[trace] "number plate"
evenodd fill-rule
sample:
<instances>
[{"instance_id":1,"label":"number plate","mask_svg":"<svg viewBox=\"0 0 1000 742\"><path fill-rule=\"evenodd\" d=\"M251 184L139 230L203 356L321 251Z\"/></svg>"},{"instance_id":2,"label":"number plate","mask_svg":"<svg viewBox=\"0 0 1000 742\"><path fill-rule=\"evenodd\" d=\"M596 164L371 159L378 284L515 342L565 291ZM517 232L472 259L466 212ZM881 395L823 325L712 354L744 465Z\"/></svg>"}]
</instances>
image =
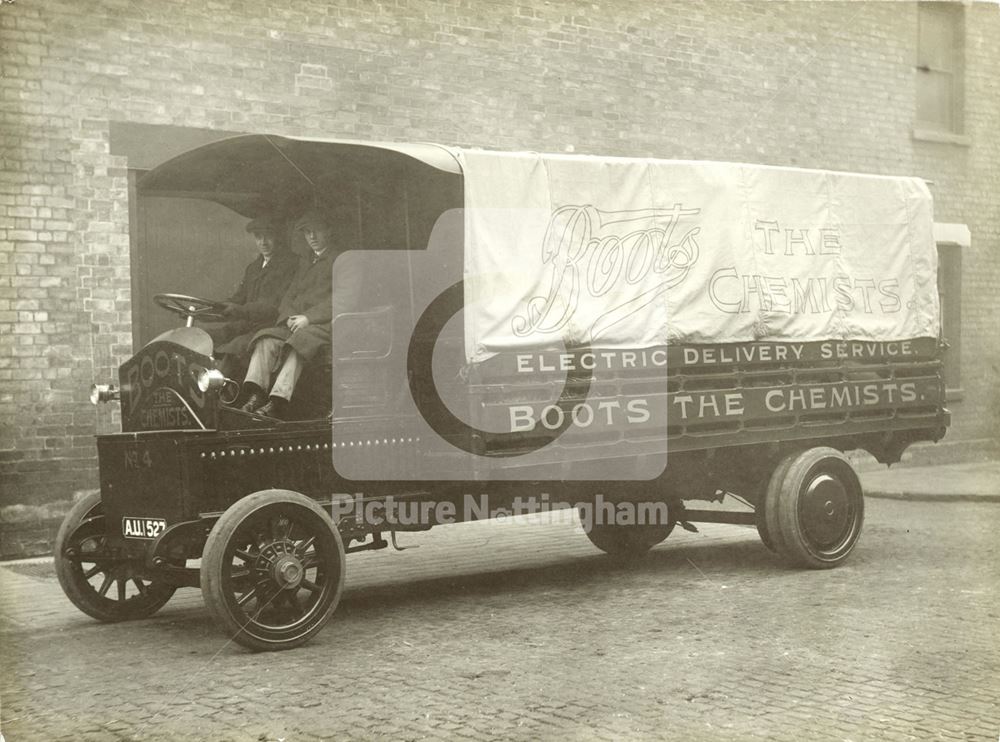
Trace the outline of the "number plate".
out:
<instances>
[{"instance_id":1,"label":"number plate","mask_svg":"<svg viewBox=\"0 0 1000 742\"><path fill-rule=\"evenodd\" d=\"M162 533L166 527L166 523L165 519L156 518L134 517L123 517L122 532L124 537L128 538L147 539L154 539Z\"/></svg>"}]
</instances>

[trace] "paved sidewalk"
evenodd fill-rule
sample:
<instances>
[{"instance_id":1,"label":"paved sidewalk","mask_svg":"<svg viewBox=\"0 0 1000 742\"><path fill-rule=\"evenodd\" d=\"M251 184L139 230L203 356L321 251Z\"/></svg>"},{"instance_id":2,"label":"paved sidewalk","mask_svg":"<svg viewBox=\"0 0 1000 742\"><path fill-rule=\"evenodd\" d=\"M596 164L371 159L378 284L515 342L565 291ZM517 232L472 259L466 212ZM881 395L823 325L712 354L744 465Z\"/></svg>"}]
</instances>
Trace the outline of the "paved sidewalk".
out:
<instances>
[{"instance_id":1,"label":"paved sidewalk","mask_svg":"<svg viewBox=\"0 0 1000 742\"><path fill-rule=\"evenodd\" d=\"M931 466L892 467L859 472L866 496L906 500L1000 502L1000 461L980 462Z\"/></svg>"}]
</instances>

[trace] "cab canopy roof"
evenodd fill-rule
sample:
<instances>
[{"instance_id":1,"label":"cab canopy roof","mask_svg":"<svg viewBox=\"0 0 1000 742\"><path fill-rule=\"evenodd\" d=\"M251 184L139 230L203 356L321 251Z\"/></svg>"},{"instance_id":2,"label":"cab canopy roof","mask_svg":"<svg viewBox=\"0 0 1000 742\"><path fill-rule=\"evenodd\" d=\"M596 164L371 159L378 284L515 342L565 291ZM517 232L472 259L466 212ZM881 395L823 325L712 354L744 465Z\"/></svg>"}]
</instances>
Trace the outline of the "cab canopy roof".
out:
<instances>
[{"instance_id":1,"label":"cab canopy roof","mask_svg":"<svg viewBox=\"0 0 1000 742\"><path fill-rule=\"evenodd\" d=\"M303 202L313 198L335 197L346 188L379 189L388 180L397 180L425 170L457 175L461 172L455 153L442 146L424 143L383 143L328 139L302 139L269 135L244 135L223 139L188 151L162 164L145 174L138 183L140 193L151 196L197 198L218 202L245 216L252 217L264 210L280 212L304 208Z\"/></svg>"}]
</instances>

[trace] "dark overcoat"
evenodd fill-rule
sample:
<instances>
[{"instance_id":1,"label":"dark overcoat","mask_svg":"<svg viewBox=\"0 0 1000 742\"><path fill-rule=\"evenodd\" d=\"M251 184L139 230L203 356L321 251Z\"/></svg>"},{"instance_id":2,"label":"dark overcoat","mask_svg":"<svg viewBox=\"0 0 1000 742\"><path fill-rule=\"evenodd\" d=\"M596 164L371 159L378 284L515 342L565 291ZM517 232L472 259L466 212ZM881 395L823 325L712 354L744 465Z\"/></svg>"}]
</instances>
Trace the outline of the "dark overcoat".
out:
<instances>
[{"instance_id":1,"label":"dark overcoat","mask_svg":"<svg viewBox=\"0 0 1000 742\"><path fill-rule=\"evenodd\" d=\"M273 323L277 317L279 304L297 271L298 257L287 249L274 252L265 267L260 255L246 267L243 278L233 295L224 301L235 305L235 319L228 322L211 324L204 327L215 343L215 353L242 357L247 354L251 339L256 331Z\"/></svg>"},{"instance_id":2,"label":"dark overcoat","mask_svg":"<svg viewBox=\"0 0 1000 742\"><path fill-rule=\"evenodd\" d=\"M312 360L323 353L329 353L332 319L340 313L355 311L360 303L363 287L363 260L358 253L350 252L339 254L328 248L318 259L311 254L301 261L297 274L280 302L275 326L263 329L254 335L251 344L261 337L275 337L283 340L307 360ZM293 334L286 326L287 319L295 315L305 315L310 323ZM336 259L336 270L332 269Z\"/></svg>"}]
</instances>

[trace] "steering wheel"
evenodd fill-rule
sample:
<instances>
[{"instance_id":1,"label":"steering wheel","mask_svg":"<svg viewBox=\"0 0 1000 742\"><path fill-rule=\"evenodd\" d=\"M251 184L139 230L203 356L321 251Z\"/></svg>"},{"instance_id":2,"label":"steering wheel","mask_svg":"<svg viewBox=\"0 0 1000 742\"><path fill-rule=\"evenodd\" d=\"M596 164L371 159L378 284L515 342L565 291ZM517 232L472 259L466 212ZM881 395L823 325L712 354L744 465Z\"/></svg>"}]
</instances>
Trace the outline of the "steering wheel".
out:
<instances>
[{"instance_id":1,"label":"steering wheel","mask_svg":"<svg viewBox=\"0 0 1000 742\"><path fill-rule=\"evenodd\" d=\"M181 294L168 294L158 294L153 297L156 304L165 309L186 318L186 326L191 327L194 319L213 321L220 321L226 319L221 310L225 307L224 303Z\"/></svg>"}]
</instances>

